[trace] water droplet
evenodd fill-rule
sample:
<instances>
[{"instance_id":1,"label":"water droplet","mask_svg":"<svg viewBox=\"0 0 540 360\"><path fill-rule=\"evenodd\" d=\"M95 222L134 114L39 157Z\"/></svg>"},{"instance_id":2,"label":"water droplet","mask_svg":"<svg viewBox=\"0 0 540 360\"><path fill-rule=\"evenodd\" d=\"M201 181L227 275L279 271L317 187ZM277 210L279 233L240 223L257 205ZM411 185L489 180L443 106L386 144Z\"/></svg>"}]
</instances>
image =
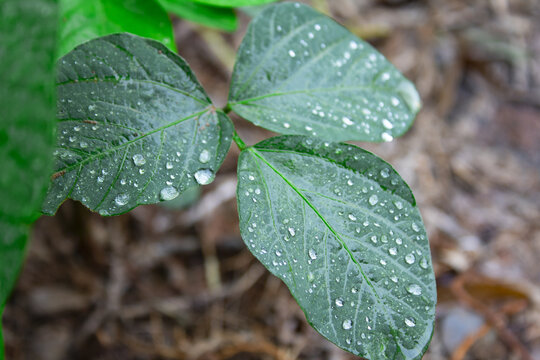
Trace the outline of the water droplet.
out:
<instances>
[{"instance_id":1,"label":"water droplet","mask_svg":"<svg viewBox=\"0 0 540 360\"><path fill-rule=\"evenodd\" d=\"M294 58L296 55L296 54L293 50L289 50L288 53L290 57Z\"/></svg>"},{"instance_id":2,"label":"water droplet","mask_svg":"<svg viewBox=\"0 0 540 360\"><path fill-rule=\"evenodd\" d=\"M408 285L406 290L411 294L416 296L421 295L422 291L421 287L419 285L415 284L412 284Z\"/></svg>"},{"instance_id":3,"label":"water droplet","mask_svg":"<svg viewBox=\"0 0 540 360\"><path fill-rule=\"evenodd\" d=\"M417 225L414 221L411 225L411 226L413 230L413 231L418 232L420 231L420 229L418 225L418 223Z\"/></svg>"},{"instance_id":4,"label":"water droplet","mask_svg":"<svg viewBox=\"0 0 540 360\"><path fill-rule=\"evenodd\" d=\"M387 168L384 168L384 169L380 171L380 175L384 178L388 178L389 176L389 171L391 171Z\"/></svg>"},{"instance_id":5,"label":"water droplet","mask_svg":"<svg viewBox=\"0 0 540 360\"><path fill-rule=\"evenodd\" d=\"M215 175L212 170L208 169L202 169L195 172L194 176L196 181L201 185L207 185L211 183L214 179Z\"/></svg>"},{"instance_id":6,"label":"water droplet","mask_svg":"<svg viewBox=\"0 0 540 360\"><path fill-rule=\"evenodd\" d=\"M307 276L307 280L310 282L313 282L315 278L313 273L311 272L309 272Z\"/></svg>"},{"instance_id":7,"label":"water droplet","mask_svg":"<svg viewBox=\"0 0 540 360\"><path fill-rule=\"evenodd\" d=\"M369 200L369 203L373 206L377 204L378 202L378 196L374 194L370 196L368 202Z\"/></svg>"},{"instance_id":8,"label":"water droplet","mask_svg":"<svg viewBox=\"0 0 540 360\"><path fill-rule=\"evenodd\" d=\"M394 247L393 247L388 250L389 254L394 256L397 255L397 249Z\"/></svg>"},{"instance_id":9,"label":"water droplet","mask_svg":"<svg viewBox=\"0 0 540 360\"><path fill-rule=\"evenodd\" d=\"M123 206L127 204L129 200L129 195L125 194L118 194L115 199L115 203L119 206Z\"/></svg>"},{"instance_id":10,"label":"water droplet","mask_svg":"<svg viewBox=\"0 0 540 360\"><path fill-rule=\"evenodd\" d=\"M426 259L424 258L422 258L419 263L420 267L424 268L422 269L427 269L428 267L428 263Z\"/></svg>"},{"instance_id":11,"label":"water droplet","mask_svg":"<svg viewBox=\"0 0 540 360\"><path fill-rule=\"evenodd\" d=\"M351 41L349 44L350 49L355 50L358 48L358 44L354 41Z\"/></svg>"},{"instance_id":12,"label":"water droplet","mask_svg":"<svg viewBox=\"0 0 540 360\"><path fill-rule=\"evenodd\" d=\"M346 125L354 125L354 122L352 121L347 117L343 117L342 120L342 122Z\"/></svg>"},{"instance_id":13,"label":"water droplet","mask_svg":"<svg viewBox=\"0 0 540 360\"><path fill-rule=\"evenodd\" d=\"M406 80L405 80L400 83L396 89L398 93L405 101L411 112L416 113L420 110L421 104L420 97L413 84Z\"/></svg>"},{"instance_id":14,"label":"water droplet","mask_svg":"<svg viewBox=\"0 0 540 360\"><path fill-rule=\"evenodd\" d=\"M314 249L310 249L308 252L309 257L313 260L316 260L317 259L317 255Z\"/></svg>"},{"instance_id":15,"label":"water droplet","mask_svg":"<svg viewBox=\"0 0 540 360\"><path fill-rule=\"evenodd\" d=\"M383 266L387 264L387 262L383 259L381 259L380 262L381 266L382 264Z\"/></svg>"},{"instance_id":16,"label":"water droplet","mask_svg":"<svg viewBox=\"0 0 540 360\"><path fill-rule=\"evenodd\" d=\"M383 141L387 142L391 142L393 140L393 136L390 134L385 132L383 133L382 133L381 137Z\"/></svg>"},{"instance_id":17,"label":"water droplet","mask_svg":"<svg viewBox=\"0 0 540 360\"><path fill-rule=\"evenodd\" d=\"M173 166L172 162L167 162L166 165L166 169L170 169L169 170L173 168Z\"/></svg>"},{"instance_id":18,"label":"water droplet","mask_svg":"<svg viewBox=\"0 0 540 360\"><path fill-rule=\"evenodd\" d=\"M347 319L343 321L342 325L343 329L348 330L350 330L352 327L352 321L349 319Z\"/></svg>"},{"instance_id":19,"label":"water droplet","mask_svg":"<svg viewBox=\"0 0 540 360\"><path fill-rule=\"evenodd\" d=\"M277 250L276 249L275 253L279 258L282 254L281 251Z\"/></svg>"},{"instance_id":20,"label":"water droplet","mask_svg":"<svg viewBox=\"0 0 540 360\"><path fill-rule=\"evenodd\" d=\"M205 149L206 150L202 150L199 157L199 161L202 163L208 163L211 157L209 151Z\"/></svg>"},{"instance_id":21,"label":"water droplet","mask_svg":"<svg viewBox=\"0 0 540 360\"><path fill-rule=\"evenodd\" d=\"M102 176L98 176L97 181L99 183L103 183L104 181L104 177Z\"/></svg>"},{"instance_id":22,"label":"water droplet","mask_svg":"<svg viewBox=\"0 0 540 360\"><path fill-rule=\"evenodd\" d=\"M164 188L160 191L160 199L164 201L169 201L174 199L179 196L179 192L175 187L169 186Z\"/></svg>"},{"instance_id":23,"label":"water droplet","mask_svg":"<svg viewBox=\"0 0 540 360\"><path fill-rule=\"evenodd\" d=\"M356 221L357 219L353 214L349 214L348 217L351 221Z\"/></svg>"},{"instance_id":24,"label":"water droplet","mask_svg":"<svg viewBox=\"0 0 540 360\"><path fill-rule=\"evenodd\" d=\"M133 155L132 159L136 167L137 166L143 166L146 162L146 160L143 155L139 154L134 154L136 155Z\"/></svg>"},{"instance_id":25,"label":"water droplet","mask_svg":"<svg viewBox=\"0 0 540 360\"><path fill-rule=\"evenodd\" d=\"M291 227L290 228L289 226L288 231L290 234L290 235L294 237L296 233L295 234L295 229Z\"/></svg>"},{"instance_id":26,"label":"water droplet","mask_svg":"<svg viewBox=\"0 0 540 360\"><path fill-rule=\"evenodd\" d=\"M382 122L383 126L387 129L392 129L394 127L392 123L387 119L383 119Z\"/></svg>"},{"instance_id":27,"label":"water droplet","mask_svg":"<svg viewBox=\"0 0 540 360\"><path fill-rule=\"evenodd\" d=\"M343 306L343 300L341 298L337 298L335 301L336 306L341 307Z\"/></svg>"},{"instance_id":28,"label":"water droplet","mask_svg":"<svg viewBox=\"0 0 540 360\"><path fill-rule=\"evenodd\" d=\"M405 318L404 322L405 322L406 325L410 327L414 327L415 325L415 320L411 318Z\"/></svg>"},{"instance_id":29,"label":"water droplet","mask_svg":"<svg viewBox=\"0 0 540 360\"><path fill-rule=\"evenodd\" d=\"M83 141L81 142L80 143L80 147L82 148L86 148L88 147L88 143Z\"/></svg>"},{"instance_id":30,"label":"water droplet","mask_svg":"<svg viewBox=\"0 0 540 360\"><path fill-rule=\"evenodd\" d=\"M290 128L290 124L288 123L283 123L283 126L286 128Z\"/></svg>"},{"instance_id":31,"label":"water droplet","mask_svg":"<svg viewBox=\"0 0 540 360\"><path fill-rule=\"evenodd\" d=\"M403 203L400 201L395 201L394 204L397 209L401 210L403 207Z\"/></svg>"},{"instance_id":32,"label":"water droplet","mask_svg":"<svg viewBox=\"0 0 540 360\"><path fill-rule=\"evenodd\" d=\"M414 254L411 253L407 255L406 254L405 259L406 263L411 264L413 264L415 262L415 258Z\"/></svg>"},{"instance_id":33,"label":"water droplet","mask_svg":"<svg viewBox=\"0 0 540 360\"><path fill-rule=\"evenodd\" d=\"M370 238L373 243L377 243L377 238L374 234L373 236L370 237L372 238Z\"/></svg>"}]
</instances>

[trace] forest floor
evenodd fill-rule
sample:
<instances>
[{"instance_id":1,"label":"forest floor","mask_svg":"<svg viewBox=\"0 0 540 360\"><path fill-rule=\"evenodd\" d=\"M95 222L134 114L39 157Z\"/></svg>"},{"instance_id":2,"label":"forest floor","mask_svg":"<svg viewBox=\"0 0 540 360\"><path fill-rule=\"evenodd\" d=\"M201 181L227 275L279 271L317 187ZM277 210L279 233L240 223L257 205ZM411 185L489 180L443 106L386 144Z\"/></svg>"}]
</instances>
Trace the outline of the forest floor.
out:
<instances>
[{"instance_id":1,"label":"forest floor","mask_svg":"<svg viewBox=\"0 0 540 360\"><path fill-rule=\"evenodd\" d=\"M438 302L435 332L425 359L477 360L540 359L540 20L539 0L327 0L314 0L310 2L377 47L416 84L425 104L410 132L388 144L359 144L392 163L414 191L428 232L438 287ZM284 284L265 270L246 249L239 233L235 196L237 149L234 144L215 182L202 190L199 200L181 210L155 206L144 206L120 217L102 218L74 202L66 202L55 217L42 217L36 224L24 269L3 317L8 360L119 359L238 359L320 359L343 360L356 358L326 341L311 328ZM226 35L175 19L178 49L218 105L225 104L234 55L250 18L242 15L242 27L235 33ZM250 145L273 134L235 117L238 132Z\"/></svg>"}]
</instances>

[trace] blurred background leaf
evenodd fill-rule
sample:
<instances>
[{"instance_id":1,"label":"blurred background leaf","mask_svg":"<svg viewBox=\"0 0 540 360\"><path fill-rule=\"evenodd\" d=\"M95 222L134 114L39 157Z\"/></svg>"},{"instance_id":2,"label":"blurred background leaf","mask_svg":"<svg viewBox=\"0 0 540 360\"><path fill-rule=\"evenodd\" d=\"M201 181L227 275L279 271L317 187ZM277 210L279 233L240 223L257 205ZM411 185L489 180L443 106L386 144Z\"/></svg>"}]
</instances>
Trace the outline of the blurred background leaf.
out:
<instances>
[{"instance_id":1,"label":"blurred background leaf","mask_svg":"<svg viewBox=\"0 0 540 360\"><path fill-rule=\"evenodd\" d=\"M55 125L54 98L54 52L56 44L57 14L57 4L55 0L1 0L0 5L0 104L2 111L2 120L0 124L0 162L2 169L0 177L0 312L1 312L21 267L24 256L30 225L38 216L47 185L51 167ZM3 358L3 346L0 350L0 358Z\"/></svg>"},{"instance_id":2,"label":"blurred background leaf","mask_svg":"<svg viewBox=\"0 0 540 360\"><path fill-rule=\"evenodd\" d=\"M236 30L237 26L237 18L233 9L210 6L189 1L183 0L159 0L159 1L165 10L187 20L191 21L213 28L230 32Z\"/></svg>"},{"instance_id":3,"label":"blurred background leaf","mask_svg":"<svg viewBox=\"0 0 540 360\"><path fill-rule=\"evenodd\" d=\"M127 32L160 41L170 49L176 51L171 23L165 10L154 0L98 0L94 1L80 0L60 0L60 18L59 31L60 39L58 57L64 55L78 45L93 38L119 32Z\"/></svg>"}]
</instances>

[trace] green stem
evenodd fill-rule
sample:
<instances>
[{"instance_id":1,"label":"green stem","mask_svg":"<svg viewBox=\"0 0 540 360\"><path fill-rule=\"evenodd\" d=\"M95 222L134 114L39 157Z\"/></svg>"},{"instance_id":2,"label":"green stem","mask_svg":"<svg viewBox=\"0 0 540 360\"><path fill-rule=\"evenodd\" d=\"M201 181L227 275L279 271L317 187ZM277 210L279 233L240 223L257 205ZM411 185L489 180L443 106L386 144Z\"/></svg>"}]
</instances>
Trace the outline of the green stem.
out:
<instances>
[{"instance_id":1,"label":"green stem","mask_svg":"<svg viewBox=\"0 0 540 360\"><path fill-rule=\"evenodd\" d=\"M241 151L243 151L247 147L243 140L240 138L236 131L237 130L234 130L233 137L234 142L235 142L240 150Z\"/></svg>"},{"instance_id":2,"label":"green stem","mask_svg":"<svg viewBox=\"0 0 540 360\"><path fill-rule=\"evenodd\" d=\"M232 110L229 103L227 103L227 105L221 110L227 114L229 114Z\"/></svg>"}]
</instances>

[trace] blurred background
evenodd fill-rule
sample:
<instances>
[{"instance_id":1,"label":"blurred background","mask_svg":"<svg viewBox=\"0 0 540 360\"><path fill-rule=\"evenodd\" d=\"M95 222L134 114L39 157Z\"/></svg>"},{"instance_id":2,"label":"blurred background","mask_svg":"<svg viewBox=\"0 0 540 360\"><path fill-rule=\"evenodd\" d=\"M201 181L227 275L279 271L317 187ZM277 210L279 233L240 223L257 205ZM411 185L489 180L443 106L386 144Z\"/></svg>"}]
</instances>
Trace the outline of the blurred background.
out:
<instances>
[{"instance_id":1,"label":"blurred background","mask_svg":"<svg viewBox=\"0 0 540 360\"><path fill-rule=\"evenodd\" d=\"M540 0L315 0L306 2L339 21L356 34L375 46L415 83L425 104L410 132L388 144L359 144L393 164L414 191L428 232L438 286L437 322L432 342L424 360L452 359L540 359ZM320 359L343 360L356 358L323 339L306 323L304 315L282 282L268 273L251 255L240 238L235 199L237 148L234 144L213 185L195 190L169 206L144 206L120 217L103 218L72 201L66 202L55 217L42 217L36 224L24 269L4 315L7 359L190 359L224 360L229 359ZM225 105L234 57L250 17L243 13L239 31L227 35L180 19L173 19L177 46L217 105ZM251 145L273 134L234 117L239 134Z\"/></svg>"}]
</instances>

